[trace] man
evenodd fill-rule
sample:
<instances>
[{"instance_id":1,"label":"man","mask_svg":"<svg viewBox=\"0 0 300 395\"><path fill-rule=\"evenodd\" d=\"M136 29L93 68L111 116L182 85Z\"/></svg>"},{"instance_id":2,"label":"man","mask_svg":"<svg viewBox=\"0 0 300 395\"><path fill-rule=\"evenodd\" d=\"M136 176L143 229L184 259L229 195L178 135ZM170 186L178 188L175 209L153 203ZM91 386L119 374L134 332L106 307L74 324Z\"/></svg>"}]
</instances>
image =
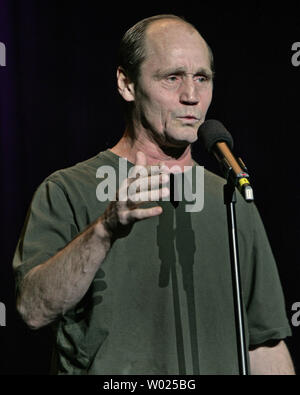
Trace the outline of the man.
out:
<instances>
[{"instance_id":1,"label":"man","mask_svg":"<svg viewBox=\"0 0 300 395\"><path fill-rule=\"evenodd\" d=\"M225 210L222 199L223 179L205 171L204 186L204 209L193 212L186 211L186 199L175 202L169 181L172 176L178 183L181 176L191 175L194 182L197 167L191 156L191 144L196 141L198 128L203 123L212 98L213 83L212 54L207 44L193 26L176 16L165 15L149 18L138 23L125 34L121 43L120 62L117 72L118 89L126 105L127 129L115 147L73 167L56 172L46 179L36 192L15 255L14 264L18 294L17 304L19 312L30 327L36 329L52 322L55 331L57 374L238 374L238 366ZM283 297L274 259L255 205L249 205L238 199L237 207L239 231L241 269L246 327L246 337L252 374L294 374L293 366L283 339L291 333L285 314ZM146 168L148 172L120 181L116 200L103 201L95 191L99 182L95 175L106 181L98 171L109 165L120 175L120 158L127 158L131 171ZM177 175L170 175L176 165Z\"/></svg>"}]
</instances>

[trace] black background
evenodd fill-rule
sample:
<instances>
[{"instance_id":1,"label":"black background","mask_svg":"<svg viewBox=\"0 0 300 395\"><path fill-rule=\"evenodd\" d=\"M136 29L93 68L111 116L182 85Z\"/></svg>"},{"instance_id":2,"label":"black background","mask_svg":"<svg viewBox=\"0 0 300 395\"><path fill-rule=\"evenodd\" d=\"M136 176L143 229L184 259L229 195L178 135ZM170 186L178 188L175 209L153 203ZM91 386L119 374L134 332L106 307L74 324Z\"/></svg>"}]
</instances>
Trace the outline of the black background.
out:
<instances>
[{"instance_id":1,"label":"black background","mask_svg":"<svg viewBox=\"0 0 300 395\"><path fill-rule=\"evenodd\" d=\"M198 28L214 52L216 73L213 102L206 117L221 120L232 134L235 142L235 152L241 156L249 169L255 193L256 202L262 217L276 258L286 300L287 315L291 323L293 303L300 301L299 241L300 199L298 175L300 168L298 160L299 108L298 96L300 77L300 68L292 65L292 44L300 40L299 12L291 2L270 4L254 1L234 6L229 3L210 5L205 2L191 2L181 6L147 4L134 2L106 4L96 1L22 1L0 0L0 41L6 45L6 67L0 67L0 133L1 137L0 168L1 251L0 278L0 301L6 305L6 327L0 327L1 344L0 357L0 374L44 374L48 372L51 346L51 332L48 327L34 332L27 329L16 314L14 304L14 284L11 263L15 247L34 191L47 175L58 169L70 166L114 145L122 135L124 124L116 88L116 54L121 37L125 31L140 19L157 14L172 13L183 16ZM287 342L298 373L300 366L300 327L292 326L293 336ZM218 166L204 151L199 143L195 143L193 149L196 161L219 174Z\"/></svg>"}]
</instances>

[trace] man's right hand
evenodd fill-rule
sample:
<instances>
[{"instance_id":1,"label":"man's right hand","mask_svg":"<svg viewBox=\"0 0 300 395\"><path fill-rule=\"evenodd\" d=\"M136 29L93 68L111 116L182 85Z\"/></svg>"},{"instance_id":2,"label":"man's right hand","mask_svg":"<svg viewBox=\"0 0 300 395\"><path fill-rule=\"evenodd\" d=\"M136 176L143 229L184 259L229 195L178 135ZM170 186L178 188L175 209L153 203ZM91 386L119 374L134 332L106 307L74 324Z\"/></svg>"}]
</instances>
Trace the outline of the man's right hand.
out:
<instances>
[{"instance_id":1,"label":"man's right hand","mask_svg":"<svg viewBox=\"0 0 300 395\"><path fill-rule=\"evenodd\" d=\"M147 166L147 160L144 152L138 151L136 155L135 167L131 171L138 171L143 167L142 175L134 178L126 178L121 185L117 193L116 201L111 201L100 220L109 234L112 241L118 238L127 236L130 232L135 222L141 220L162 214L162 210L161 206L157 206L149 208L142 208L141 205L148 201L156 201L169 195L169 188L165 187L169 181L168 168L161 162L155 166Z\"/></svg>"}]
</instances>

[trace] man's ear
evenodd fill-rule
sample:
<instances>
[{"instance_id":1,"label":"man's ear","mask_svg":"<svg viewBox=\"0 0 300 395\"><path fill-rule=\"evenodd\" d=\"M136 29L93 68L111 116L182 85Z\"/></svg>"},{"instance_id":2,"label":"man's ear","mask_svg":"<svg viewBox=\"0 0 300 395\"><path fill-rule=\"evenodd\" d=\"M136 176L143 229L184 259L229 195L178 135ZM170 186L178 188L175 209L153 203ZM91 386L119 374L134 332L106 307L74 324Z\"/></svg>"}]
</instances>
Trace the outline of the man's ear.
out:
<instances>
[{"instance_id":1,"label":"man's ear","mask_svg":"<svg viewBox=\"0 0 300 395\"><path fill-rule=\"evenodd\" d=\"M118 90L120 94L124 99L125 101L130 102L134 101L135 99L134 83L130 81L125 72L123 68L119 66L117 70L117 78Z\"/></svg>"}]
</instances>

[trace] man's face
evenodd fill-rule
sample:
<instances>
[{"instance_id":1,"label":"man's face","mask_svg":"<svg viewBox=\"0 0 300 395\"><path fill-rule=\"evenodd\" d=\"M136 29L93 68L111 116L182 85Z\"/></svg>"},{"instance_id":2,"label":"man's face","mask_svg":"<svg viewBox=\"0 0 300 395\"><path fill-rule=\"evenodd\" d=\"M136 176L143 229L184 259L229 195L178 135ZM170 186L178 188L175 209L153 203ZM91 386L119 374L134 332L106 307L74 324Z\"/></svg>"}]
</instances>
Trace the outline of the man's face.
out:
<instances>
[{"instance_id":1,"label":"man's face","mask_svg":"<svg viewBox=\"0 0 300 395\"><path fill-rule=\"evenodd\" d=\"M212 74L208 49L204 41L196 31L180 22L161 21L152 24L147 31L146 48L146 59L142 64L138 84L135 90L135 105L134 120L137 131L141 130L156 140L160 145L173 147L184 146L197 140L197 133L199 126L203 123L212 98Z\"/></svg>"}]
</instances>

